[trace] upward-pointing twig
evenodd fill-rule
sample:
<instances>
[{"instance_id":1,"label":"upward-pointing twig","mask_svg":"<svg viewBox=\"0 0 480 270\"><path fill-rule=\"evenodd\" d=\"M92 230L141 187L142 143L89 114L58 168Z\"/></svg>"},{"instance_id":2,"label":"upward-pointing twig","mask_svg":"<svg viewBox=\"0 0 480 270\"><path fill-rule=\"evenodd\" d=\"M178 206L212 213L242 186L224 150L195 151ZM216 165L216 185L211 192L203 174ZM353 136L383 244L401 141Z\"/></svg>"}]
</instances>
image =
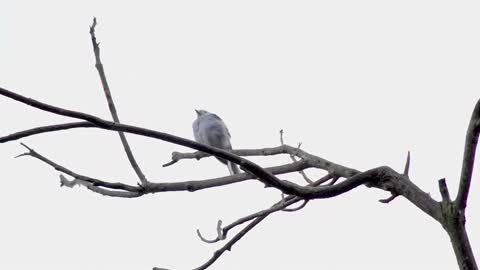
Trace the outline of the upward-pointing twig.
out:
<instances>
[{"instance_id":1,"label":"upward-pointing twig","mask_svg":"<svg viewBox=\"0 0 480 270\"><path fill-rule=\"evenodd\" d=\"M298 172L302 175L302 176L306 182L310 184L314 182L306 175L306 173L302 170ZM282 128L279 132L280 134L280 141L282 146L284 145L283 134L284 132ZM291 154L290 153L290 157L293 162L297 162L298 161L295 157L295 155ZM301 143L299 143L297 149L300 149L301 145Z\"/></svg>"},{"instance_id":2,"label":"upward-pointing twig","mask_svg":"<svg viewBox=\"0 0 480 270\"><path fill-rule=\"evenodd\" d=\"M121 123L109 88L109 87L104 70L103 65L100 58L100 51L99 44L96 40L95 32L95 28L97 24L96 18L94 16L93 22L90 28L90 33L96 62L95 66L98 71L102 84L103 88L113 120L117 123ZM123 132L118 132L123 146L128 158L131 165L137 175L143 186L147 186L148 181L136 161L134 157L133 153Z\"/></svg>"},{"instance_id":3,"label":"upward-pointing twig","mask_svg":"<svg viewBox=\"0 0 480 270\"><path fill-rule=\"evenodd\" d=\"M403 175L407 176L409 175L410 163L410 151L408 151L406 162L404 170Z\"/></svg>"},{"instance_id":4,"label":"upward-pointing twig","mask_svg":"<svg viewBox=\"0 0 480 270\"><path fill-rule=\"evenodd\" d=\"M466 136L464 150L464 154L462 163L462 167L459 186L458 193L456 198L455 203L459 209L463 210L466 208L471 180L472 176L476 149L478 141L480 130L480 100L478 100L472 114Z\"/></svg>"}]
</instances>

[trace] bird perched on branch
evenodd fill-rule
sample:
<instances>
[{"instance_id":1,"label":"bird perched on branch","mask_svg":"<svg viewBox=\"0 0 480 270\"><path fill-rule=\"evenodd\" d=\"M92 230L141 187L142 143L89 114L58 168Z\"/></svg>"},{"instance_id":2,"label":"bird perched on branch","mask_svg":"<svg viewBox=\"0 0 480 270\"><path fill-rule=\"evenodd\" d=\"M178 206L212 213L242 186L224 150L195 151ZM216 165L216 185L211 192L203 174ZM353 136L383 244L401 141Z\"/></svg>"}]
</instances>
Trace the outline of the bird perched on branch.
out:
<instances>
[{"instance_id":1,"label":"bird perched on branch","mask_svg":"<svg viewBox=\"0 0 480 270\"><path fill-rule=\"evenodd\" d=\"M221 118L215 114L204 110L195 110L197 114L197 119L193 123L193 131L195 140L200 143L226 150L232 150L232 147L230 141L231 136L227 127ZM219 161L227 166L231 175L241 173L237 165L231 162L221 158L216 157Z\"/></svg>"}]
</instances>

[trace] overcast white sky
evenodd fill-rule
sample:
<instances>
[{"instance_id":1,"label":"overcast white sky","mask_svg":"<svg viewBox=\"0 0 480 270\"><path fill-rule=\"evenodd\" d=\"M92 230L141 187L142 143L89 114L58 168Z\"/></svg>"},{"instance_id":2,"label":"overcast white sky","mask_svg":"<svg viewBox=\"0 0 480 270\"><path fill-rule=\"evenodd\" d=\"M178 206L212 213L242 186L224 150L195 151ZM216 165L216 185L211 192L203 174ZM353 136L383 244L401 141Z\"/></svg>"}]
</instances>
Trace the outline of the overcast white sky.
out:
<instances>
[{"instance_id":1,"label":"overcast white sky","mask_svg":"<svg viewBox=\"0 0 480 270\"><path fill-rule=\"evenodd\" d=\"M310 1L78 1L4 1L0 2L0 84L4 87L51 104L79 110L108 119L109 114L96 71L88 31L93 16L99 17L97 36L101 42L102 57L122 121L190 138L195 107L218 113L230 127L234 148L259 148L279 145L278 130L285 129L287 143L294 145L301 141L305 150L335 162L361 170L386 165L402 171L407 151L412 151L411 179L438 200L437 179L446 177L452 196L456 194L465 133L472 109L480 94L480 5L478 1ZM155 266L189 270L205 262L220 245L207 245L196 238L195 229L199 228L208 236L214 236L217 218L227 223L268 206L280 198L279 194L253 181L196 193L162 193L135 199L104 198L83 188L59 188L58 172L31 158L12 159L24 151L17 141L0 145L1 182L0 211L0 269L150 269ZM440 225L401 197L386 206L376 201L389 196L386 192L361 187L338 198L314 201L300 212L275 214L258 226L213 265L210 269L456 269L456 261L447 236ZM80 173L113 181L137 182L116 134L88 129L41 135L20 140L46 156ZM171 181L206 178L225 175L228 170L213 159L182 162L166 169L160 165L170 160L170 153L187 149L155 140L129 136L135 155L151 181ZM72 121L39 111L0 97L0 136L38 125ZM480 187L477 161L467 212L467 227L476 255L480 249ZM272 159L253 159L265 165L289 162L288 156Z\"/></svg>"}]
</instances>

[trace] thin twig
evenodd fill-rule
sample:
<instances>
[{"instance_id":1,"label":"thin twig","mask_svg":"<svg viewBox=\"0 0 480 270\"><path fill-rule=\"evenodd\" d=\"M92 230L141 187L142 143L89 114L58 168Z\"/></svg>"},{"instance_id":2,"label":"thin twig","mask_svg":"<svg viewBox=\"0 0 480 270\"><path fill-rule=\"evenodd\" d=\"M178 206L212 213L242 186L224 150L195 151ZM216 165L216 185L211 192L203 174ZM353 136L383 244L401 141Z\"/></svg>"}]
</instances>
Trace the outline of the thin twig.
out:
<instances>
[{"instance_id":1,"label":"thin twig","mask_svg":"<svg viewBox=\"0 0 480 270\"><path fill-rule=\"evenodd\" d=\"M217 225L217 230L216 228L217 234L217 235L215 239L211 240L209 240L203 237L199 229L196 230L198 236L203 242L210 243L214 243L219 241L225 239L225 236L223 232L222 225L222 220L218 220Z\"/></svg>"},{"instance_id":2,"label":"thin twig","mask_svg":"<svg viewBox=\"0 0 480 270\"><path fill-rule=\"evenodd\" d=\"M54 168L56 170L64 173L71 176L76 179L87 182L95 186L100 186L112 189L122 190L132 192L141 192L144 190L137 186L133 186L124 184L119 182L107 182L94 178L78 174L70 170L63 166L56 163L44 156L40 154L25 144L22 143L22 147L23 145L29 151L21 155L24 156L30 156L40 160Z\"/></svg>"},{"instance_id":3,"label":"thin twig","mask_svg":"<svg viewBox=\"0 0 480 270\"><path fill-rule=\"evenodd\" d=\"M330 182L330 183L327 184L330 185L330 186L335 184L340 178L340 176L336 175L335 175Z\"/></svg>"},{"instance_id":4,"label":"thin twig","mask_svg":"<svg viewBox=\"0 0 480 270\"><path fill-rule=\"evenodd\" d=\"M84 181L76 178L72 180L68 180L65 176L61 175L60 176L60 180L61 186L69 187L72 188L76 185L79 185L84 186L93 192L106 196L114 197L129 198L134 198L139 197L143 195L144 194L139 192L123 191L107 189L97 186L89 182Z\"/></svg>"},{"instance_id":5,"label":"thin twig","mask_svg":"<svg viewBox=\"0 0 480 270\"><path fill-rule=\"evenodd\" d=\"M443 178L438 181L440 193L441 193L442 201L442 202L447 203L451 203L451 200L448 188L446 183L446 179L444 178Z\"/></svg>"},{"instance_id":6,"label":"thin twig","mask_svg":"<svg viewBox=\"0 0 480 270\"><path fill-rule=\"evenodd\" d=\"M299 171L299 172L305 181L310 184L314 182L307 176L307 175L303 170ZM280 141L281 145L284 145L284 141L283 136L284 132L282 128L279 132L280 134ZM297 162L298 161L293 153L292 152L289 156L293 162ZM301 145L301 143L299 143L297 149L300 149Z\"/></svg>"},{"instance_id":7,"label":"thin twig","mask_svg":"<svg viewBox=\"0 0 480 270\"><path fill-rule=\"evenodd\" d=\"M230 224L226 226L222 229L222 234L218 233L217 238L212 240L208 240L209 243L217 242L226 238L229 231L234 228L244 223L256 218L261 217L265 217L272 213L282 210L289 206L302 200L303 199L292 195L288 196L282 196L281 200L274 204L269 208L262 210L241 218ZM311 184L311 186L317 186L327 181L333 177L333 174L328 174ZM207 240L204 237L199 237L203 240ZM222 238L219 237L221 234ZM217 230L218 232L218 225Z\"/></svg>"},{"instance_id":8,"label":"thin twig","mask_svg":"<svg viewBox=\"0 0 480 270\"><path fill-rule=\"evenodd\" d=\"M408 151L408 152L405 165L403 175L408 176L409 176L410 164L410 151Z\"/></svg>"},{"instance_id":9,"label":"thin twig","mask_svg":"<svg viewBox=\"0 0 480 270\"><path fill-rule=\"evenodd\" d=\"M206 269L211 265L226 251L231 251L231 249L236 242L237 242L246 234L264 219L267 216L262 216L264 217L259 217L254 220L251 222L244 228L239 232L229 241L222 247L214 252L214 253L210 259L206 262L200 266L194 269L195 270L202 270Z\"/></svg>"},{"instance_id":10,"label":"thin twig","mask_svg":"<svg viewBox=\"0 0 480 270\"><path fill-rule=\"evenodd\" d=\"M104 69L100 56L100 49L99 44L96 40L95 32L95 28L97 25L97 21L94 16L93 22L90 28L90 34L96 62L95 66L99 74L103 88L110 112L115 123L121 123L113 100ZM134 156L130 146L128 142L124 133L120 131L118 133L120 137L122 144L127 155L129 161L131 165L138 177L142 185L144 186L148 185L148 181L145 176L138 164Z\"/></svg>"},{"instance_id":11,"label":"thin twig","mask_svg":"<svg viewBox=\"0 0 480 270\"><path fill-rule=\"evenodd\" d=\"M387 204L389 203L399 196L400 195L396 193L392 193L391 196L385 199L379 199L379 202Z\"/></svg>"},{"instance_id":12,"label":"thin twig","mask_svg":"<svg viewBox=\"0 0 480 270\"><path fill-rule=\"evenodd\" d=\"M207 268L215 262L224 252L228 250L230 251L233 245L237 242L247 233L253 228L266 218L269 214L283 209L294 203L296 203L302 199L291 195L286 197L272 206L271 208L264 210L258 212L240 219L233 223L223 228L221 234L218 229L221 227L221 223L217 223L217 238L212 240L208 240L202 237L197 229L197 233L201 239L205 242L212 243L217 242L226 238L228 232L235 227L248 221L252 220L249 224L238 233L229 241L221 248L214 252L213 256L206 262L194 270L202 270ZM311 185L316 185L320 183L323 183L333 177L332 173L326 175ZM303 208L306 204L306 201L302 206Z\"/></svg>"},{"instance_id":13,"label":"thin twig","mask_svg":"<svg viewBox=\"0 0 480 270\"><path fill-rule=\"evenodd\" d=\"M292 208L286 208L282 209L282 211L289 212L293 212L298 211L302 209L306 206L309 201L310 200L304 200L303 199L302 204L299 205L299 206Z\"/></svg>"}]
</instances>

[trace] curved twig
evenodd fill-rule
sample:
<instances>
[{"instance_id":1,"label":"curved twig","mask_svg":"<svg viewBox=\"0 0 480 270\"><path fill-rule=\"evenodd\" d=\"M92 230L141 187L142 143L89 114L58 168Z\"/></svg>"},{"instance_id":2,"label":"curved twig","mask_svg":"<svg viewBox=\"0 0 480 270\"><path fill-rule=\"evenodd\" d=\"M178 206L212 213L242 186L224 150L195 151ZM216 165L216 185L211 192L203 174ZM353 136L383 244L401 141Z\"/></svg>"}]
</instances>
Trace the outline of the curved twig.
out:
<instances>
[{"instance_id":1,"label":"curved twig","mask_svg":"<svg viewBox=\"0 0 480 270\"><path fill-rule=\"evenodd\" d=\"M226 251L230 251L234 244L237 242L247 233L263 220L266 216L262 216L264 217L259 217L254 220L251 222L244 228L239 232L230 240L222 247L214 252L211 258L206 262L200 266L194 269L195 270L202 270L206 269L211 265Z\"/></svg>"},{"instance_id":2,"label":"curved twig","mask_svg":"<svg viewBox=\"0 0 480 270\"><path fill-rule=\"evenodd\" d=\"M225 236L223 232L222 225L222 220L218 220L216 229L217 233L217 235L215 239L211 240L209 240L203 237L198 228L196 231L198 236L203 242L210 243L214 243L225 239Z\"/></svg>"}]
</instances>

